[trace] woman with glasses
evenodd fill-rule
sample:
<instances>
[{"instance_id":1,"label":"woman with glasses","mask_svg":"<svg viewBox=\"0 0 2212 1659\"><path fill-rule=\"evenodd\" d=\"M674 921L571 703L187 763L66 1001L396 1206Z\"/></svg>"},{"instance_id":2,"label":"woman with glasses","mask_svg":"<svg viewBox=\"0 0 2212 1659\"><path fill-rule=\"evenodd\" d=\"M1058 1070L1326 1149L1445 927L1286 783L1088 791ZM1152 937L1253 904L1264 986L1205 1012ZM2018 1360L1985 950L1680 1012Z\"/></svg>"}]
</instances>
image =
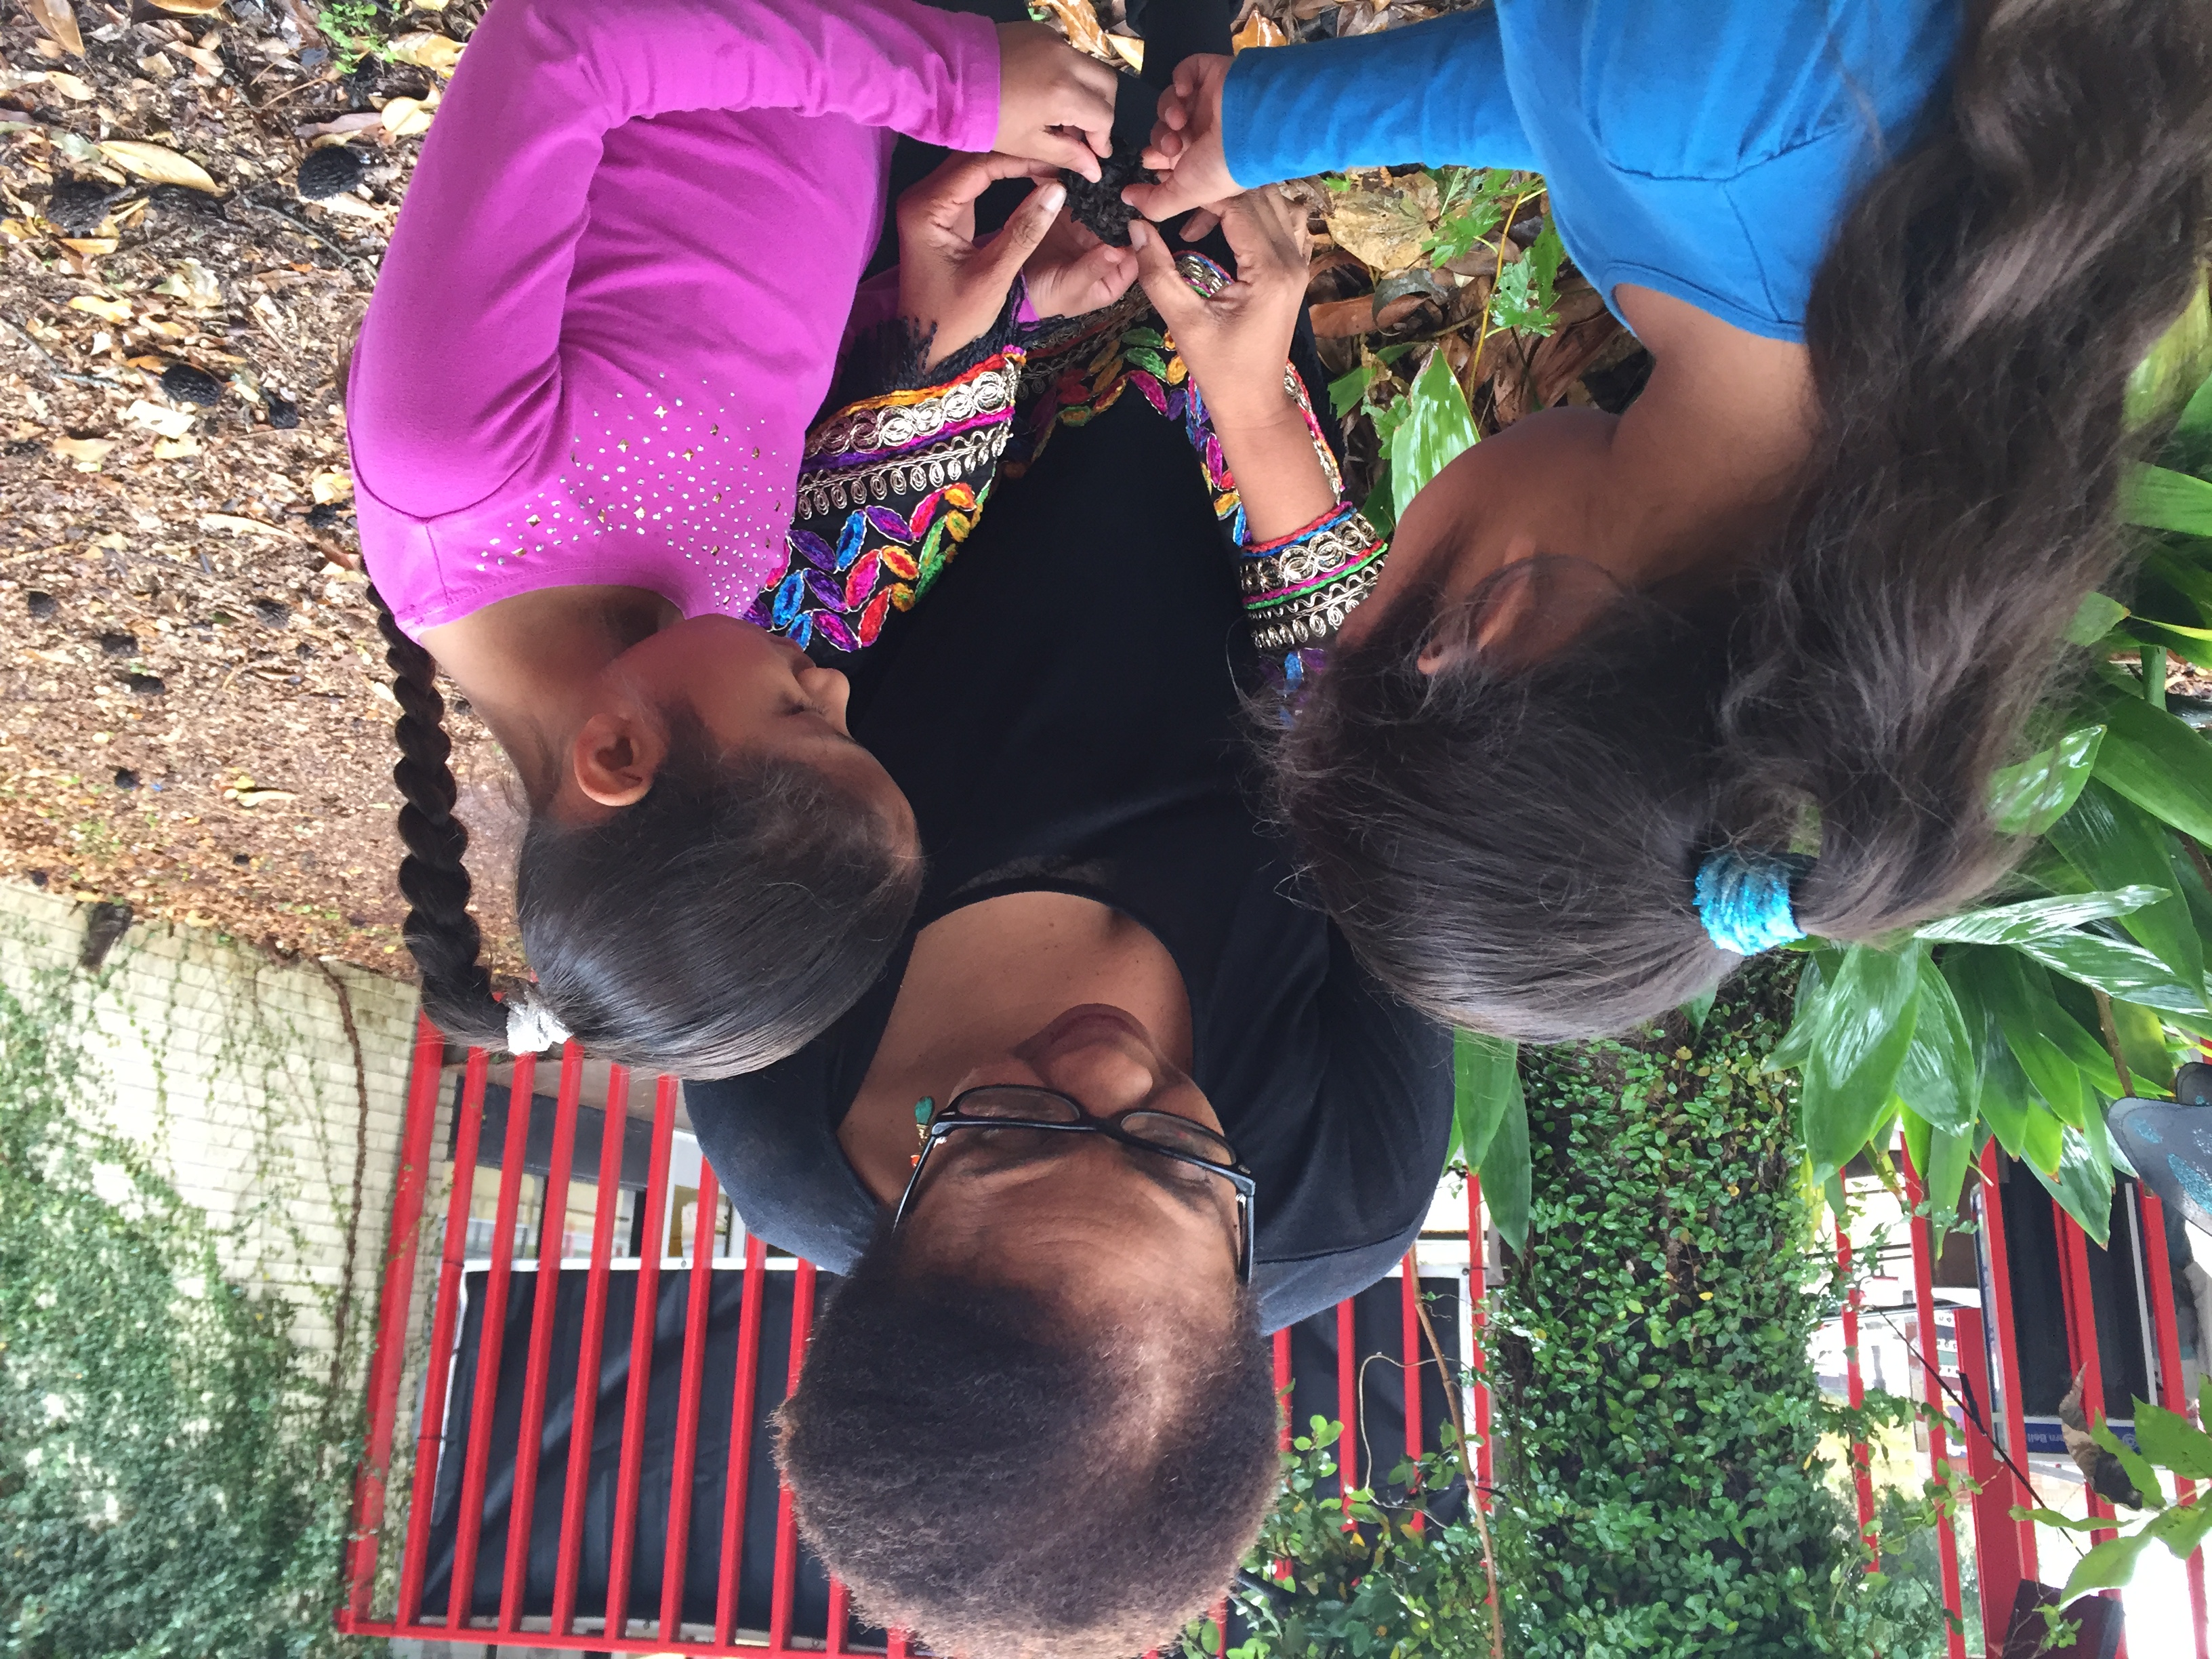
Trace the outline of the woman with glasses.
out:
<instances>
[{"instance_id":1,"label":"woman with glasses","mask_svg":"<svg viewBox=\"0 0 2212 1659\"><path fill-rule=\"evenodd\" d=\"M1439 1178L1452 1111L1449 1034L1382 992L1304 894L1279 842L1256 818L1245 759L1258 661L1206 475L1192 463L1188 374L1135 291L1101 323L1031 345L1024 386L1089 401L994 495L926 606L893 618L852 674L851 731L878 757L912 804L929 866L921 904L883 975L826 1035L767 1071L686 1088L694 1128L750 1231L846 1277L818 1321L799 1390L784 1409L781 1459L808 1540L871 1614L961 1654L1121 1659L1155 1645L1226 1585L1275 1492L1277 1414L1267 1334L1377 1279L1410 1244ZM1232 311L1260 274L1303 289L1303 257L1279 204L1231 206L1227 224L1245 279L1210 301ZM1255 523L1272 515L1257 466L1239 480ZM1116 349L1151 378L1109 398ZM1287 419L1303 419L1282 386L1279 340L1268 378Z\"/></svg>"}]
</instances>

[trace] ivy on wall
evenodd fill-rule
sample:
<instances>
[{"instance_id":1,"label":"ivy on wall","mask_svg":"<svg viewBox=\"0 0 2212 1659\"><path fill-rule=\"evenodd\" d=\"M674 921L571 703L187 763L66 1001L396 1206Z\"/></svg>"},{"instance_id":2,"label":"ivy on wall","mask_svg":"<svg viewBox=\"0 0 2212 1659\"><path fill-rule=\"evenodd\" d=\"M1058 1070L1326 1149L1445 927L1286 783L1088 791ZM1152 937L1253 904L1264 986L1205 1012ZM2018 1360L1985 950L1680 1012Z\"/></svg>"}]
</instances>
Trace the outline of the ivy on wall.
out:
<instances>
[{"instance_id":1,"label":"ivy on wall","mask_svg":"<svg viewBox=\"0 0 2212 1659\"><path fill-rule=\"evenodd\" d=\"M1522 1052L1533 1169L1528 1246L1506 1279L1492 1322L1500 1492L1494 1521L1510 1650L1532 1659L1710 1655L1741 1659L1828 1655L1913 1659L1941 1651L1945 1626L1937 1586L1924 1576L1871 1571L1851 1514L1820 1455L1821 1436L1845 1425L1849 1415L1820 1396L1808 1352L1811 1336L1831 1308L1830 1262L1816 1244L1786 1082L1765 1066L1789 1019L1796 963L1759 963L1729 985L1698 1024L1681 1015L1636 1038ZM1906 1529L1931 1517L1925 1504L1892 1506ZM1909 1413L1905 1401L1875 1402L1874 1416ZM1893 1567L1905 1559L1895 1534L1881 1541Z\"/></svg>"},{"instance_id":2,"label":"ivy on wall","mask_svg":"<svg viewBox=\"0 0 2212 1659\"><path fill-rule=\"evenodd\" d=\"M100 982L48 971L0 988L0 1654L31 1659L318 1656L340 1650L332 1626L356 1431L348 1370L310 1352L295 1339L292 1304L224 1277L225 1231L182 1199L144 1149L101 1127L108 1084L90 1036Z\"/></svg>"}]
</instances>

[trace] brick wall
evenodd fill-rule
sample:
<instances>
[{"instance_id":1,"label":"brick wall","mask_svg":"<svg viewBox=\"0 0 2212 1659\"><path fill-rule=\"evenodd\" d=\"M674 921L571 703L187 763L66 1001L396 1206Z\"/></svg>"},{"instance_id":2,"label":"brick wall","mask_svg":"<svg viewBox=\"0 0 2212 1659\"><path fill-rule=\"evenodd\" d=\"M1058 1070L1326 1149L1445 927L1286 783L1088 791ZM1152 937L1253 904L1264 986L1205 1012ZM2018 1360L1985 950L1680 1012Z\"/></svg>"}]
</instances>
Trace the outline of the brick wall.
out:
<instances>
[{"instance_id":1,"label":"brick wall","mask_svg":"<svg viewBox=\"0 0 2212 1659\"><path fill-rule=\"evenodd\" d=\"M93 1036L88 1047L112 1084L102 1105L109 1127L149 1151L184 1195L228 1235L226 1254L234 1277L284 1288L301 1311L296 1334L305 1344L328 1352L358 1166L362 1213L353 1252L354 1328L365 1335L374 1320L377 1279L396 1170L416 1002L414 987L348 966L283 965L203 931L161 923L131 927L108 955L102 988L92 994ZM82 947L90 905L16 884L0 883L0 983L22 996L39 973L73 969ZM341 984L359 1037L359 1066L341 1014Z\"/></svg>"}]
</instances>

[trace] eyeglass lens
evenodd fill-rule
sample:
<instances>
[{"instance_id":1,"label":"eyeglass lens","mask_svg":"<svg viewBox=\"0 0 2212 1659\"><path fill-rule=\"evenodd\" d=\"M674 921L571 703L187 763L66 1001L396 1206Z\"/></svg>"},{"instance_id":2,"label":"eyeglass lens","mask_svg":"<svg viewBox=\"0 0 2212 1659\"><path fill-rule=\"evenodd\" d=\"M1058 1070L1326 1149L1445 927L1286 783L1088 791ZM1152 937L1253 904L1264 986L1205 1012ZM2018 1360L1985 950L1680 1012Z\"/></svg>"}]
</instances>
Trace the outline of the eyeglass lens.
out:
<instances>
[{"instance_id":1,"label":"eyeglass lens","mask_svg":"<svg viewBox=\"0 0 2212 1659\"><path fill-rule=\"evenodd\" d=\"M1078 1122L1083 1113L1070 1101L1044 1091L1009 1086L979 1088L959 1097L956 1109L960 1116L1020 1118L1039 1121ZM1226 1139L1188 1118L1165 1112L1139 1111L1121 1118L1119 1127L1127 1134L1159 1146L1225 1164L1234 1164L1234 1153Z\"/></svg>"}]
</instances>

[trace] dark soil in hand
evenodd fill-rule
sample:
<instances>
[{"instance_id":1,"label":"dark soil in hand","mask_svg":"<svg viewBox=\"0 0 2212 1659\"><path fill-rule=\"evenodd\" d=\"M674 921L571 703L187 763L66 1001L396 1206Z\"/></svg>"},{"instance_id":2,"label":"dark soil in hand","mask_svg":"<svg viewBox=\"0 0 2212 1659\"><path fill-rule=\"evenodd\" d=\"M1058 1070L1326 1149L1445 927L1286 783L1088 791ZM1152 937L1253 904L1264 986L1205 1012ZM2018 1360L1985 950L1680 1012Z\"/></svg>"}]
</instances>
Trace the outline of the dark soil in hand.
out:
<instances>
[{"instance_id":1,"label":"dark soil in hand","mask_svg":"<svg viewBox=\"0 0 2212 1659\"><path fill-rule=\"evenodd\" d=\"M1121 199L1121 191L1128 185L1155 182L1154 173L1140 165L1138 150L1118 149L1101 163L1101 179L1096 185L1073 171L1064 171L1061 177L1067 189L1069 204L1075 220L1109 246L1128 246L1128 223L1137 212Z\"/></svg>"}]
</instances>

